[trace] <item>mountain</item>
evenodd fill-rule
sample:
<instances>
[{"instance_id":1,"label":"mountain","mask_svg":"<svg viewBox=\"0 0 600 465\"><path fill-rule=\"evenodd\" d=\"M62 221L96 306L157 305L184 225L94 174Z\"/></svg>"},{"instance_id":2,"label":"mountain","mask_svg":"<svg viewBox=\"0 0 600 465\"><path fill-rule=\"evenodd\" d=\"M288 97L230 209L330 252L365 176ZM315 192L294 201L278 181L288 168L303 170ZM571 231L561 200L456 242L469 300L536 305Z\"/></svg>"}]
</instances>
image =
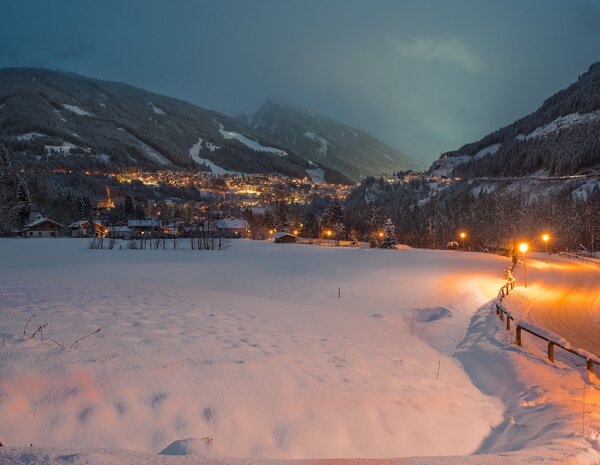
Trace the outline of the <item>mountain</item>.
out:
<instances>
[{"instance_id":1,"label":"mountain","mask_svg":"<svg viewBox=\"0 0 600 465\"><path fill-rule=\"evenodd\" d=\"M352 191L346 202L347 213L351 221L350 227L359 237L372 238L376 228L381 228L386 218L391 218L401 241L413 246L443 248L450 241L456 240L459 231L468 231L468 247L480 250L508 251L517 240L527 239L534 249L544 250L539 238L542 232L551 233L553 250L600 250L600 63L595 63L573 84L548 98L539 109L515 122L457 150L445 153L425 173L409 173L393 178L369 178Z\"/></svg>"},{"instance_id":2,"label":"mountain","mask_svg":"<svg viewBox=\"0 0 600 465\"><path fill-rule=\"evenodd\" d=\"M307 161L318 163L331 169L336 170L355 180L369 176L411 169L415 170L424 169L420 163L401 152L385 144L363 131L340 123L319 114L296 107L276 99L268 99L257 112L251 115L240 115L238 119L260 134L285 146L291 148Z\"/></svg>"},{"instance_id":3,"label":"mountain","mask_svg":"<svg viewBox=\"0 0 600 465\"><path fill-rule=\"evenodd\" d=\"M462 177L507 176L523 176L535 174L548 175L572 175L600 168L600 71L600 62L592 65L576 82L547 99L539 109L507 126L487 135L480 140L466 145L457 150L446 153L432 165L431 172Z\"/></svg>"},{"instance_id":4,"label":"mountain","mask_svg":"<svg viewBox=\"0 0 600 465\"><path fill-rule=\"evenodd\" d=\"M123 83L96 80L71 73L42 69L20 68L0 68L0 142L5 143L10 152L55 158L63 165L79 168L119 169L132 168L177 168L210 170L217 174L232 172L257 173L277 173L294 177L314 176L347 181L345 177L328 168L307 161L285 146L245 126L238 121L223 114L202 108L180 100L155 94Z\"/></svg>"}]
</instances>

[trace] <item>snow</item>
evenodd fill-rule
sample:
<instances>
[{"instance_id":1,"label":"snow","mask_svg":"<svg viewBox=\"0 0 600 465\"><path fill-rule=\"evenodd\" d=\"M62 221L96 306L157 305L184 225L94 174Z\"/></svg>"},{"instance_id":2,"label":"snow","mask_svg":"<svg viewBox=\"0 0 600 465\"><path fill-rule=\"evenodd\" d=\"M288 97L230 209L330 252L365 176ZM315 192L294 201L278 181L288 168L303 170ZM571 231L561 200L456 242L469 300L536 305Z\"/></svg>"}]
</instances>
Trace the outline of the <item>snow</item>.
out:
<instances>
[{"instance_id":1,"label":"snow","mask_svg":"<svg viewBox=\"0 0 600 465\"><path fill-rule=\"evenodd\" d=\"M6 102L2 103L0 106L0 111L2 109L6 106Z\"/></svg>"},{"instance_id":2,"label":"snow","mask_svg":"<svg viewBox=\"0 0 600 465\"><path fill-rule=\"evenodd\" d=\"M327 155L329 142L324 138L315 134L314 132L310 131L304 133L304 136L310 139L319 143L319 153L324 157Z\"/></svg>"},{"instance_id":3,"label":"snow","mask_svg":"<svg viewBox=\"0 0 600 465\"><path fill-rule=\"evenodd\" d=\"M57 146L49 145L45 145L45 151L48 152L57 152L62 154L65 155L70 153L71 149L76 148L77 146L71 143L63 141L61 146Z\"/></svg>"},{"instance_id":4,"label":"snow","mask_svg":"<svg viewBox=\"0 0 600 465\"><path fill-rule=\"evenodd\" d=\"M449 157L442 159L435 160L431 166L432 170L430 174L440 176L450 176L454 168L459 165L471 160L471 156L467 155L463 155L461 156L457 156Z\"/></svg>"},{"instance_id":5,"label":"snow","mask_svg":"<svg viewBox=\"0 0 600 465\"><path fill-rule=\"evenodd\" d=\"M230 131L226 131L221 123L218 123L219 127L219 131L224 139L228 140L233 139L237 140L251 149L258 152L266 152L274 154L280 156L287 156L287 152L280 149L275 148L261 145L261 144L255 141L250 139L243 135L236 132Z\"/></svg>"},{"instance_id":6,"label":"snow","mask_svg":"<svg viewBox=\"0 0 600 465\"><path fill-rule=\"evenodd\" d=\"M194 161L198 163L207 165L210 169L212 174L217 176L222 175L236 175L241 174L236 172L227 170L219 166L210 160L205 158L200 157L200 152L203 148L202 145L204 141L202 138L199 138L198 142L191 147L189 151L189 155ZM205 144L209 151L213 152L220 147L207 141Z\"/></svg>"},{"instance_id":7,"label":"snow","mask_svg":"<svg viewBox=\"0 0 600 465\"><path fill-rule=\"evenodd\" d=\"M136 137L132 134L125 130L122 132L126 132L131 138L135 140L143 152L146 156L148 158L156 162L161 165L165 166L170 164L170 161L164 156L152 147Z\"/></svg>"},{"instance_id":8,"label":"snow","mask_svg":"<svg viewBox=\"0 0 600 465\"><path fill-rule=\"evenodd\" d=\"M28 133L22 134L15 137L17 140L22 141L30 141L38 137L49 137L45 134L40 133L36 132L30 132Z\"/></svg>"},{"instance_id":9,"label":"snow","mask_svg":"<svg viewBox=\"0 0 600 465\"><path fill-rule=\"evenodd\" d=\"M215 224L218 229L240 229L249 228L248 222L244 219L228 218L217 220L216 219Z\"/></svg>"},{"instance_id":10,"label":"snow","mask_svg":"<svg viewBox=\"0 0 600 465\"><path fill-rule=\"evenodd\" d=\"M316 168L310 168L306 169L306 172L310 178L313 183L318 184L324 184L325 182L325 173L323 169L318 167L314 167Z\"/></svg>"},{"instance_id":11,"label":"snow","mask_svg":"<svg viewBox=\"0 0 600 465\"><path fill-rule=\"evenodd\" d=\"M75 105L65 104L63 104L63 107L68 110L78 115L83 116L93 116L92 114L86 111Z\"/></svg>"},{"instance_id":12,"label":"snow","mask_svg":"<svg viewBox=\"0 0 600 465\"><path fill-rule=\"evenodd\" d=\"M539 127L527 135L519 134L516 138L516 140L523 141L545 136L554 132L580 124L592 122L600 120L600 110L582 114L574 113L561 117L557 118L543 127Z\"/></svg>"},{"instance_id":13,"label":"snow","mask_svg":"<svg viewBox=\"0 0 600 465\"><path fill-rule=\"evenodd\" d=\"M164 115L165 115L165 112L161 109L153 104L152 102L148 102L147 105L151 106L152 109L155 114Z\"/></svg>"},{"instance_id":14,"label":"snow","mask_svg":"<svg viewBox=\"0 0 600 465\"><path fill-rule=\"evenodd\" d=\"M575 385L581 391L579 372L520 355L504 338L505 334L487 303L496 295L507 260L493 255L439 251L337 248L236 240L225 251L155 250L89 250L85 239L0 240L0 305L3 310L0 327L4 342L0 349L0 438L6 447L0 449L1 464L174 464L261 463L258 459L290 465L289 459L331 458L321 463L357 465L366 463L356 457L416 457L376 461L391 464L438 464L579 463L598 458L569 422L572 402L580 420L582 404L562 398L551 386L566 383L568 396ZM44 323L44 342L29 336ZM594 387L588 387L588 400L594 403ZM73 349L63 350L51 339L67 347L79 340ZM22 330L33 314L25 334Z\"/></svg>"},{"instance_id":15,"label":"snow","mask_svg":"<svg viewBox=\"0 0 600 465\"><path fill-rule=\"evenodd\" d=\"M484 157L488 155L494 154L500 149L501 145L502 144L498 143L484 148L477 152L474 156L474 158L479 159Z\"/></svg>"}]
</instances>

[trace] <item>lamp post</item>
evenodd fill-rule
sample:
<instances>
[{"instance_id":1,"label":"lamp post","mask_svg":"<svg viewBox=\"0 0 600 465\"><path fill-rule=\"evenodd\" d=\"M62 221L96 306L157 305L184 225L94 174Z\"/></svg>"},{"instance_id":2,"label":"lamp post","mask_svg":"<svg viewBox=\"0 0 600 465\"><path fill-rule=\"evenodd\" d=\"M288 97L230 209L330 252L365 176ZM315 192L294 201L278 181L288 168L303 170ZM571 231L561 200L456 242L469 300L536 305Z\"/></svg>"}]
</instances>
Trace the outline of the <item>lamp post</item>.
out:
<instances>
[{"instance_id":1,"label":"lamp post","mask_svg":"<svg viewBox=\"0 0 600 465\"><path fill-rule=\"evenodd\" d=\"M543 242L545 243L545 246L546 254L548 254L548 243L550 239L550 235L548 233L544 233L541 237Z\"/></svg>"},{"instance_id":2,"label":"lamp post","mask_svg":"<svg viewBox=\"0 0 600 465\"><path fill-rule=\"evenodd\" d=\"M465 249L465 240L467 236L466 232L462 231L463 232L460 232L459 236L462 242L462 246L463 252Z\"/></svg>"},{"instance_id":3,"label":"lamp post","mask_svg":"<svg viewBox=\"0 0 600 465\"><path fill-rule=\"evenodd\" d=\"M524 275L524 287L527 288L526 266L526 254L529 248L529 244L524 242L519 244L519 250L522 254L523 261Z\"/></svg>"}]
</instances>

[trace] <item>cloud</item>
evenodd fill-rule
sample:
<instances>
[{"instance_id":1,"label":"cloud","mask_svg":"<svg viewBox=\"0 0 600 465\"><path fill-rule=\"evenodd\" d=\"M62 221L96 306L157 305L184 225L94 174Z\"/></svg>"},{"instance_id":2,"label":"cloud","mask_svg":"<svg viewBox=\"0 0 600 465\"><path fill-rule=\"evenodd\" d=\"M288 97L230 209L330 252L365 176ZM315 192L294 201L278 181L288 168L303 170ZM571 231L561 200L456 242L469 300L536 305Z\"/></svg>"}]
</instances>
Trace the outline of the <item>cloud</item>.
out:
<instances>
[{"instance_id":1,"label":"cloud","mask_svg":"<svg viewBox=\"0 0 600 465\"><path fill-rule=\"evenodd\" d=\"M420 59L426 61L436 61L449 64L458 65L471 72L477 72L482 70L485 66L476 53L472 50L462 41L456 37L442 38L435 38L418 37L413 39L405 41L399 41L395 43L395 49L402 57Z\"/></svg>"}]
</instances>

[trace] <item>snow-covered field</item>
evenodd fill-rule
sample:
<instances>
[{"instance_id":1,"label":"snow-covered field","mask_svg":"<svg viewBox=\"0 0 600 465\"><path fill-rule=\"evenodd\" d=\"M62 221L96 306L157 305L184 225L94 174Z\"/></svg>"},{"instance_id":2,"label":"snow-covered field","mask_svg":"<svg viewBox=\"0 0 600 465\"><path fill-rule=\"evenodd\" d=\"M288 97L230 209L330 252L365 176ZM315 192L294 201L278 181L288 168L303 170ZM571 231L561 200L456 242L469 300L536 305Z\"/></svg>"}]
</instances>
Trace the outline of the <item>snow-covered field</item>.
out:
<instances>
[{"instance_id":1,"label":"snow-covered field","mask_svg":"<svg viewBox=\"0 0 600 465\"><path fill-rule=\"evenodd\" d=\"M446 456L442 459L393 459L388 463L549 463L593 453L572 422L570 402L553 402L535 380L551 383L558 379L583 380L581 373L565 368L557 369L511 348L486 303L497 293L506 259L482 254L405 250L373 250L278 244L240 240L224 251L154 250L88 250L86 240L64 239L0 240L0 442L0 463L230 463L231 459L308 459L373 457ZM161 453L195 453L187 458L156 455ZM43 341L32 333L43 324ZM100 327L99 332L68 348Z\"/></svg>"}]
</instances>

